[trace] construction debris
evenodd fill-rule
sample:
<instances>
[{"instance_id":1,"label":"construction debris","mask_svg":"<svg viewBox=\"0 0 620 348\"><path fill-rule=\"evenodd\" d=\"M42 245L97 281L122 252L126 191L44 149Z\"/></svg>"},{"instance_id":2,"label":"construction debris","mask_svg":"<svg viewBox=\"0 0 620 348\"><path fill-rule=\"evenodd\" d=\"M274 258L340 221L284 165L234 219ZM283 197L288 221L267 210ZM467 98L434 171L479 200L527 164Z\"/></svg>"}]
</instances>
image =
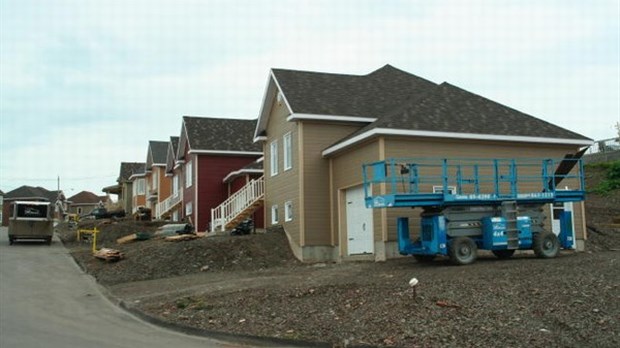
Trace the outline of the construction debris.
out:
<instances>
[{"instance_id":1,"label":"construction debris","mask_svg":"<svg viewBox=\"0 0 620 348\"><path fill-rule=\"evenodd\" d=\"M157 229L154 235L161 236L168 236L180 234L192 234L194 229L191 224L167 224Z\"/></svg>"},{"instance_id":2,"label":"construction debris","mask_svg":"<svg viewBox=\"0 0 620 348\"><path fill-rule=\"evenodd\" d=\"M119 260L124 258L124 254L118 250L106 248L102 248L92 254L94 257L110 262L114 262L119 261Z\"/></svg>"},{"instance_id":3,"label":"construction debris","mask_svg":"<svg viewBox=\"0 0 620 348\"><path fill-rule=\"evenodd\" d=\"M124 244L137 240L137 236L135 233L117 239L117 244Z\"/></svg>"},{"instance_id":4,"label":"construction debris","mask_svg":"<svg viewBox=\"0 0 620 348\"><path fill-rule=\"evenodd\" d=\"M132 234L119 238L116 240L117 244L124 244L135 241L140 241L147 240L151 238L151 234L150 234L146 232L140 232Z\"/></svg>"},{"instance_id":5,"label":"construction debris","mask_svg":"<svg viewBox=\"0 0 620 348\"><path fill-rule=\"evenodd\" d=\"M194 234L180 234L182 235L170 236L164 238L166 241L175 242L190 240L196 239L201 237Z\"/></svg>"}]
</instances>

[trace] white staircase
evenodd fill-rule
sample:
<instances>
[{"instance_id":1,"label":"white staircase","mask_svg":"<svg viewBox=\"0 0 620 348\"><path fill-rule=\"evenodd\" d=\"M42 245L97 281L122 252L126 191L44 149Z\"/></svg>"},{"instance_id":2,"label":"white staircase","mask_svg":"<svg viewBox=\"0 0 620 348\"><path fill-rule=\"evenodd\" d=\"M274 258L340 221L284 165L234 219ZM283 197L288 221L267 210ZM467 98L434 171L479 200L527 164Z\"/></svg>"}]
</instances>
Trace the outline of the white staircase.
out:
<instances>
[{"instance_id":1,"label":"white staircase","mask_svg":"<svg viewBox=\"0 0 620 348\"><path fill-rule=\"evenodd\" d=\"M257 209L263 205L264 193L264 177L260 177L249 182L241 189L232 195L217 207L211 210L211 232L224 231L235 226L247 218Z\"/></svg>"},{"instance_id":2,"label":"white staircase","mask_svg":"<svg viewBox=\"0 0 620 348\"><path fill-rule=\"evenodd\" d=\"M161 202L156 204L155 209L155 216L154 214L155 219L161 219L171 212L171 210L181 203L182 199L182 194L180 190L175 194L173 194Z\"/></svg>"}]
</instances>

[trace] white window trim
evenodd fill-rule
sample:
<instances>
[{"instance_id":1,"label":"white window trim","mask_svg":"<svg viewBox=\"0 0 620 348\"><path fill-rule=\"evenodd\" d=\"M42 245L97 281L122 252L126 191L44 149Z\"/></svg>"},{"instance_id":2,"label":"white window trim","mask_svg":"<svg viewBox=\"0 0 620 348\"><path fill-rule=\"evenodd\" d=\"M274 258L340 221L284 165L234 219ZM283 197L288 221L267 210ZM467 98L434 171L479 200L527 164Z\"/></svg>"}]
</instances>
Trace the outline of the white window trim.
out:
<instances>
[{"instance_id":1,"label":"white window trim","mask_svg":"<svg viewBox=\"0 0 620 348\"><path fill-rule=\"evenodd\" d=\"M283 167L284 171L289 170L292 168L292 133L290 132L286 133L283 137Z\"/></svg>"},{"instance_id":2,"label":"white window trim","mask_svg":"<svg viewBox=\"0 0 620 348\"><path fill-rule=\"evenodd\" d=\"M278 173L278 142L279 141L275 140L274 141L270 143L270 172L271 176L276 176Z\"/></svg>"},{"instance_id":3,"label":"white window trim","mask_svg":"<svg viewBox=\"0 0 620 348\"><path fill-rule=\"evenodd\" d=\"M193 166L192 161L188 161L185 167L185 188L190 188L192 185L192 181L193 177L192 174Z\"/></svg>"},{"instance_id":4,"label":"white window trim","mask_svg":"<svg viewBox=\"0 0 620 348\"><path fill-rule=\"evenodd\" d=\"M293 220L293 216L292 201L287 201L284 206L285 208L285 221L288 222Z\"/></svg>"},{"instance_id":5,"label":"white window trim","mask_svg":"<svg viewBox=\"0 0 620 348\"><path fill-rule=\"evenodd\" d=\"M193 213L193 202L187 202L185 206L185 216L191 216Z\"/></svg>"},{"instance_id":6,"label":"white window trim","mask_svg":"<svg viewBox=\"0 0 620 348\"><path fill-rule=\"evenodd\" d=\"M278 224L278 205L272 205L271 208L271 224L274 225Z\"/></svg>"}]
</instances>

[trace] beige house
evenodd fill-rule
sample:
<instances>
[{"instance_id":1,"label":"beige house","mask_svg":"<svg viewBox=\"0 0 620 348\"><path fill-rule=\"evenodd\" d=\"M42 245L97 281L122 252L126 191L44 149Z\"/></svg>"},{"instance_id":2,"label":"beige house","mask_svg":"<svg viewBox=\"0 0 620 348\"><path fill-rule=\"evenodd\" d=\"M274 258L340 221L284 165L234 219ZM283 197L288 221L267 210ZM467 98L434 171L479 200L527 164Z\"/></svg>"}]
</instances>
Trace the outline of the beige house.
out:
<instances>
[{"instance_id":1,"label":"beige house","mask_svg":"<svg viewBox=\"0 0 620 348\"><path fill-rule=\"evenodd\" d=\"M364 206L362 164L394 157L436 157L517 158L522 157L561 158L593 143L590 139L446 83L437 84L387 65L367 75L349 75L274 69L270 73L255 133L255 141L263 143L265 183L265 226L282 225L296 256L303 261L384 260L398 255L396 240L396 216L409 216L412 220L413 234L417 233L415 220L419 218L419 211L408 208L368 209ZM582 249L586 237L584 211L582 203L561 208L573 210L577 246ZM379 191L385 187L373 187Z\"/></svg>"}]
</instances>

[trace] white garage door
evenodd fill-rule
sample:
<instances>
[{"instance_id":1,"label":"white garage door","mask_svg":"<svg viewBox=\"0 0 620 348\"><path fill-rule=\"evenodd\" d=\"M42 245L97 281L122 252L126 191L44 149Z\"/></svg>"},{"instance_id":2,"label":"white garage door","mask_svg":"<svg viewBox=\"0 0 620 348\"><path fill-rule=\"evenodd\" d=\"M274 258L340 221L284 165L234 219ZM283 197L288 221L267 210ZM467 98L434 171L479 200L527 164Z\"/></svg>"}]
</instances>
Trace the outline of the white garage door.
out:
<instances>
[{"instance_id":1,"label":"white garage door","mask_svg":"<svg viewBox=\"0 0 620 348\"><path fill-rule=\"evenodd\" d=\"M346 207L347 229L347 243L348 255L361 254L371 254L374 252L373 231L373 212L371 208L366 208L364 202L364 193L363 186L360 186L346 190Z\"/></svg>"}]
</instances>

